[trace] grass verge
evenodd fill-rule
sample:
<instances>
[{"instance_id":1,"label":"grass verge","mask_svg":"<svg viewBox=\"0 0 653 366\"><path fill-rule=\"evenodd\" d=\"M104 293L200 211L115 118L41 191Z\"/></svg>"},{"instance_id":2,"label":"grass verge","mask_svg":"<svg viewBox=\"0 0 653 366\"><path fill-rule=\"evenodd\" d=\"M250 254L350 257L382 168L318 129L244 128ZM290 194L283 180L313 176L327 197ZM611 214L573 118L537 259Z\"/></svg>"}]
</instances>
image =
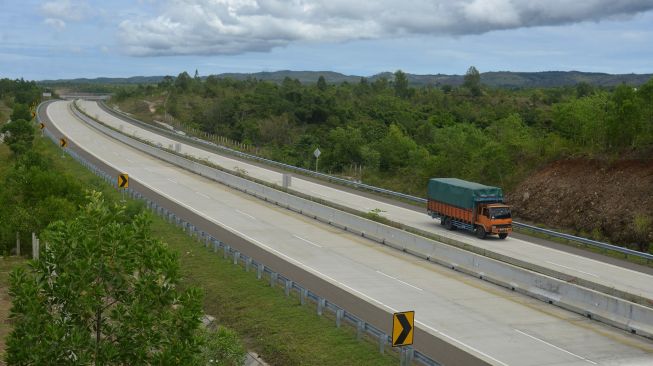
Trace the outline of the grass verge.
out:
<instances>
[{"instance_id":1,"label":"grass verge","mask_svg":"<svg viewBox=\"0 0 653 366\"><path fill-rule=\"evenodd\" d=\"M152 216L152 232L179 254L184 286L194 286L202 288L205 293L205 313L215 316L218 322L235 330L249 349L256 351L269 363L275 365L398 365L398 355L392 351L382 355L378 352L378 346L374 340L357 341L354 329L350 327L336 328L334 320L328 316L317 317L314 306L301 306L295 297L285 298L282 288L270 288L267 281L257 281L254 272L247 273L239 266L235 266L228 261L207 251L193 239L185 235L182 231L158 217ZM81 183L104 194L107 200L117 202L121 194L68 156L61 158L60 149L46 139L36 138L35 147L51 159L55 168L63 174L72 175ZM130 206L143 205L139 202L128 200Z\"/></svg>"}]
</instances>

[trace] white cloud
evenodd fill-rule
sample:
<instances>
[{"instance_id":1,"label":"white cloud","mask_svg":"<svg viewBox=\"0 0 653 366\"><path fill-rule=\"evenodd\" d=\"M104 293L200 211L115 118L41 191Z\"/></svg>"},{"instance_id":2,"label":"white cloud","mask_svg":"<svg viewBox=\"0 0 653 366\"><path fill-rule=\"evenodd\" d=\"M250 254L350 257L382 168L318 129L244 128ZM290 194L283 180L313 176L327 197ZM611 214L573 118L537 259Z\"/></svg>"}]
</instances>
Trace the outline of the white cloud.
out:
<instances>
[{"instance_id":1,"label":"white cloud","mask_svg":"<svg viewBox=\"0 0 653 366\"><path fill-rule=\"evenodd\" d=\"M331 42L401 36L406 34L447 35L478 34L496 30L549 25L557 25L622 17L653 9L652 0L591 0L570 2L566 0L462 0L458 1L436 0L406 0L399 2L392 0L366 1L334 0L168 0L162 4L160 14L147 19L130 19L120 22L120 36L129 54L142 56L192 54L236 54L253 51L266 51L295 42Z\"/></svg>"},{"instance_id":2,"label":"white cloud","mask_svg":"<svg viewBox=\"0 0 653 366\"><path fill-rule=\"evenodd\" d=\"M58 0L46 2L41 5L41 12L45 15L46 19L44 21L45 24L51 26L55 29L60 31L64 29L67 21L81 21L88 17L91 13L91 8L85 0Z\"/></svg>"},{"instance_id":3,"label":"white cloud","mask_svg":"<svg viewBox=\"0 0 653 366\"><path fill-rule=\"evenodd\" d=\"M49 26L50 26L56 30L61 31L66 28L66 24L63 20L54 18L46 18L43 23Z\"/></svg>"}]
</instances>

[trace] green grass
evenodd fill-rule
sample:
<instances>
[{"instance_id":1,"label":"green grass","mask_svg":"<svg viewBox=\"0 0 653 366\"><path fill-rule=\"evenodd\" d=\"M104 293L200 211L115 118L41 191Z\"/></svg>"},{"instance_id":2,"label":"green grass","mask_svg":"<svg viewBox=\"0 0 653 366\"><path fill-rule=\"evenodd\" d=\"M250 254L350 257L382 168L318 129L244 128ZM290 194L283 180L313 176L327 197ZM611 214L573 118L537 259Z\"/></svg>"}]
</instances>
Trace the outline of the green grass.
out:
<instances>
[{"instance_id":1,"label":"green grass","mask_svg":"<svg viewBox=\"0 0 653 366\"><path fill-rule=\"evenodd\" d=\"M381 356L375 339L356 340L355 329L346 325L338 329L332 316L317 317L314 305L300 306L297 297L286 298L282 288L271 288L268 281L257 280L254 271L248 273L240 266L236 266L219 256L211 253L179 229L158 217L153 216L152 232L179 254L183 278L182 285L201 287L205 293L205 312L215 317L219 323L235 330L249 349L258 352L271 365L398 365L398 355L391 351ZM118 201L121 194L68 156L62 159L59 148L45 138L36 138L35 147L51 158L56 169L76 177L78 181L88 187L102 192L108 201ZM127 205L136 206L142 203L129 200Z\"/></svg>"}]
</instances>

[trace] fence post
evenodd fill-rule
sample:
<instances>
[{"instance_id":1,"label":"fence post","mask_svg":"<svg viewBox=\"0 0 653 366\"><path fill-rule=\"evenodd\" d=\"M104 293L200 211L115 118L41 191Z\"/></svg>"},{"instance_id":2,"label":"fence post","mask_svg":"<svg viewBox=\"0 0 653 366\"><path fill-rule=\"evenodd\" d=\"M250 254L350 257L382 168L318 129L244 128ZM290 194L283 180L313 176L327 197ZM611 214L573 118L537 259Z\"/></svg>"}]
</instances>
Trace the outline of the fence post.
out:
<instances>
[{"instance_id":1,"label":"fence post","mask_svg":"<svg viewBox=\"0 0 653 366\"><path fill-rule=\"evenodd\" d=\"M336 327L339 328L340 328L342 320L344 316L344 310L342 309L338 309L336 312Z\"/></svg>"},{"instance_id":2,"label":"fence post","mask_svg":"<svg viewBox=\"0 0 653 366\"><path fill-rule=\"evenodd\" d=\"M16 233L16 250L17 256L20 256L20 238L18 230Z\"/></svg>"},{"instance_id":3,"label":"fence post","mask_svg":"<svg viewBox=\"0 0 653 366\"><path fill-rule=\"evenodd\" d=\"M378 339L379 343L379 351L382 355L384 353L384 349L385 345L387 342L387 335L384 333L382 333L379 337Z\"/></svg>"},{"instance_id":4,"label":"fence post","mask_svg":"<svg viewBox=\"0 0 653 366\"><path fill-rule=\"evenodd\" d=\"M252 259L251 257L247 257L245 264L245 268L246 272L249 272L251 264L252 264Z\"/></svg>"},{"instance_id":5,"label":"fence post","mask_svg":"<svg viewBox=\"0 0 653 366\"><path fill-rule=\"evenodd\" d=\"M240 252L236 251L234 253L233 264L236 265L237 265L240 257Z\"/></svg>"},{"instance_id":6,"label":"fence post","mask_svg":"<svg viewBox=\"0 0 653 366\"><path fill-rule=\"evenodd\" d=\"M360 319L357 323L357 337L356 335L357 340L360 340L362 337L363 331L364 333L365 323L361 320Z\"/></svg>"},{"instance_id":7,"label":"fence post","mask_svg":"<svg viewBox=\"0 0 653 366\"><path fill-rule=\"evenodd\" d=\"M300 303L301 305L305 305L308 295L308 290L304 288L302 288L300 294Z\"/></svg>"},{"instance_id":8,"label":"fence post","mask_svg":"<svg viewBox=\"0 0 653 366\"><path fill-rule=\"evenodd\" d=\"M327 299L319 297L321 298L318 298L317 314L320 316L322 316L324 308L326 305L326 300Z\"/></svg>"},{"instance_id":9,"label":"fence post","mask_svg":"<svg viewBox=\"0 0 653 366\"><path fill-rule=\"evenodd\" d=\"M278 277L278 273L274 272L271 272L270 279L270 287L274 287L276 284Z\"/></svg>"},{"instance_id":10,"label":"fence post","mask_svg":"<svg viewBox=\"0 0 653 366\"><path fill-rule=\"evenodd\" d=\"M257 279L261 280L262 276L264 270L264 266L263 264L259 264L257 270Z\"/></svg>"}]
</instances>

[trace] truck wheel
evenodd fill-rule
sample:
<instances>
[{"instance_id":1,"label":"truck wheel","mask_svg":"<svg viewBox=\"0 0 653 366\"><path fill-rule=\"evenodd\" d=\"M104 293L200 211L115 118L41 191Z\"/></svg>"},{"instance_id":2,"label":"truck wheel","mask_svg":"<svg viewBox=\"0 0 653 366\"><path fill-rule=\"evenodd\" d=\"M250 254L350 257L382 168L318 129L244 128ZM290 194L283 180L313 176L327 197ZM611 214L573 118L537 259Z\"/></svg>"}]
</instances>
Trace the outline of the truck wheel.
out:
<instances>
[{"instance_id":1,"label":"truck wheel","mask_svg":"<svg viewBox=\"0 0 653 366\"><path fill-rule=\"evenodd\" d=\"M476 227L475 231L476 235L479 239L483 239L486 237L486 233L485 229L481 226L480 225Z\"/></svg>"},{"instance_id":2,"label":"truck wheel","mask_svg":"<svg viewBox=\"0 0 653 366\"><path fill-rule=\"evenodd\" d=\"M455 230L455 228L452 223L452 221L451 219L447 217L444 222L445 228L448 230Z\"/></svg>"},{"instance_id":3,"label":"truck wheel","mask_svg":"<svg viewBox=\"0 0 653 366\"><path fill-rule=\"evenodd\" d=\"M440 219L440 224L441 226L445 226L446 224L446 218L442 217Z\"/></svg>"},{"instance_id":4,"label":"truck wheel","mask_svg":"<svg viewBox=\"0 0 653 366\"><path fill-rule=\"evenodd\" d=\"M505 239L508 235L508 233L499 233L498 236L501 239Z\"/></svg>"}]
</instances>

